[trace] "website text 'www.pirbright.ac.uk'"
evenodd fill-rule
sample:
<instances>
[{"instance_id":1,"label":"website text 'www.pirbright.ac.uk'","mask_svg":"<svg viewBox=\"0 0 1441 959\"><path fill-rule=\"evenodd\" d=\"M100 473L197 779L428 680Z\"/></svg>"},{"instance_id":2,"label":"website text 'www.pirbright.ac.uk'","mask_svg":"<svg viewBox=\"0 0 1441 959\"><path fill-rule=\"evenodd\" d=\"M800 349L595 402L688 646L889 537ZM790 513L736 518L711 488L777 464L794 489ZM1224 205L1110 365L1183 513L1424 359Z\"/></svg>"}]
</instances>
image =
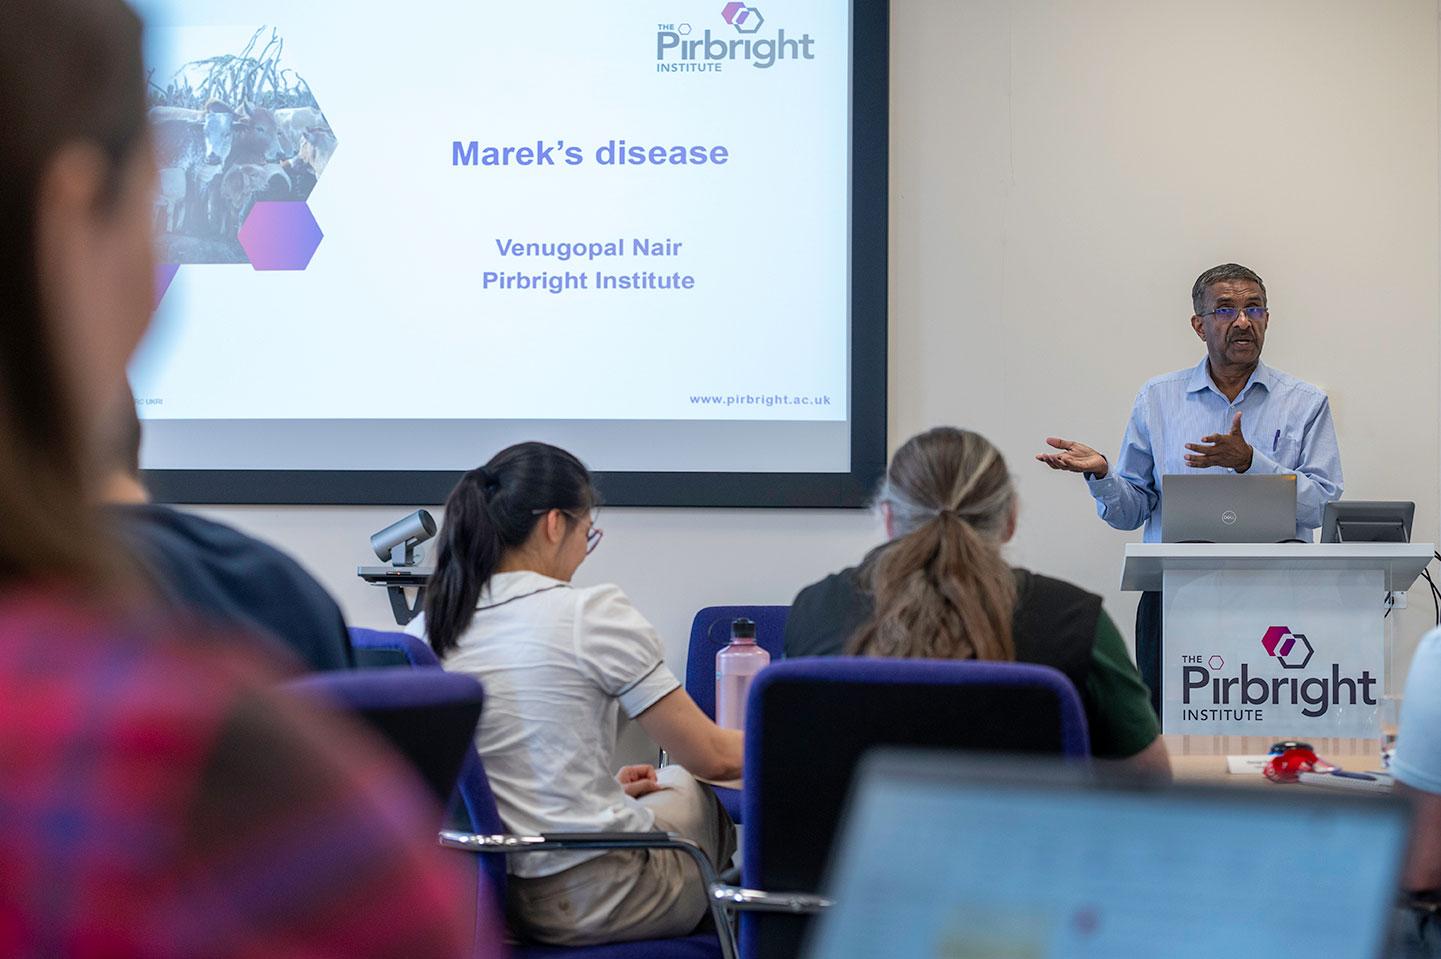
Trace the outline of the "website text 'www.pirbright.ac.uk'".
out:
<instances>
[{"instance_id":1,"label":"website text 'www.pirbright.ac.uk'","mask_svg":"<svg viewBox=\"0 0 1441 959\"><path fill-rule=\"evenodd\" d=\"M729 407L813 406L812 407L832 406L832 397L828 395L801 395L769 393L765 394L693 395L689 397L691 405L709 405Z\"/></svg>"}]
</instances>

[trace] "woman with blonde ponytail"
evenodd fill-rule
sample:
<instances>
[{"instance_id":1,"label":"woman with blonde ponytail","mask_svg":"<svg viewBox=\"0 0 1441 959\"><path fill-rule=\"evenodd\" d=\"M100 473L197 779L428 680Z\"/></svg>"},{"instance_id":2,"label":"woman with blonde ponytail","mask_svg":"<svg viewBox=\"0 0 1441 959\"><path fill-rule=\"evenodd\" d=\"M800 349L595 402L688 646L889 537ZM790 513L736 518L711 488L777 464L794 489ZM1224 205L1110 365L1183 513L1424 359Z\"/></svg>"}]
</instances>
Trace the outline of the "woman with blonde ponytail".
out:
<instances>
[{"instance_id":1,"label":"woman with blonde ponytail","mask_svg":"<svg viewBox=\"0 0 1441 959\"><path fill-rule=\"evenodd\" d=\"M879 500L889 531L905 531L875 560L869 588L876 601L874 614L852 639L848 650L852 654L909 658L1015 660L1011 629L1016 596L1015 578L1000 553L1000 544L1014 529L1014 493L1000 453L977 433L938 428L914 439L897 454Z\"/></svg>"},{"instance_id":2,"label":"woman with blonde ponytail","mask_svg":"<svg viewBox=\"0 0 1441 959\"><path fill-rule=\"evenodd\" d=\"M996 447L978 433L942 426L913 437L894 455L877 500L889 539L860 564L803 589L793 604L784 636L787 657L843 654L895 658L958 659L1035 662L1055 667L1073 680L1087 711L1093 751L1098 757L1129 760L1145 772L1169 775L1169 763L1148 694L1113 622L1101 607L1101 598L1068 583L1009 566L1001 552L1017 524L1016 494L1004 460Z\"/></svg>"}]
</instances>

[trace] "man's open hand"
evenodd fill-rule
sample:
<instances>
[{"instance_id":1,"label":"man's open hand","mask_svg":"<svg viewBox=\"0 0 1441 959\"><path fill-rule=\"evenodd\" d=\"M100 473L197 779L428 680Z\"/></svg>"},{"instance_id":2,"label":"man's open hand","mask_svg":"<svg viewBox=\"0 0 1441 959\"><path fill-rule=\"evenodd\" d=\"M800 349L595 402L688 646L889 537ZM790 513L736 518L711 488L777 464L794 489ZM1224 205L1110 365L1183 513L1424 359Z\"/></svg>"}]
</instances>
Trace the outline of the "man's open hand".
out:
<instances>
[{"instance_id":1,"label":"man's open hand","mask_svg":"<svg viewBox=\"0 0 1441 959\"><path fill-rule=\"evenodd\" d=\"M1063 452L1037 454L1036 459L1056 470L1093 474L1098 480L1108 474L1108 462L1102 454L1081 443L1057 437L1048 437L1046 441L1050 446Z\"/></svg>"}]
</instances>

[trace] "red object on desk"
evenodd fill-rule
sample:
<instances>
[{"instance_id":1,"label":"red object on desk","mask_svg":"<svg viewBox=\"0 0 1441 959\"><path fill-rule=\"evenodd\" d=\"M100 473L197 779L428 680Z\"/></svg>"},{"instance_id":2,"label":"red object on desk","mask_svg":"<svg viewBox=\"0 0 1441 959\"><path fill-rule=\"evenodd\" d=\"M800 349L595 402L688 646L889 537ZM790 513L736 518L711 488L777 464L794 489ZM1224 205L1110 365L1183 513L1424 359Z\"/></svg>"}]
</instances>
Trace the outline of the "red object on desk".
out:
<instances>
[{"instance_id":1,"label":"red object on desk","mask_svg":"<svg viewBox=\"0 0 1441 959\"><path fill-rule=\"evenodd\" d=\"M1299 781L1299 774L1303 772L1329 772L1339 768L1319 758L1309 743L1296 742L1278 743L1272 747L1270 759L1263 770L1264 776L1274 782L1282 783Z\"/></svg>"}]
</instances>

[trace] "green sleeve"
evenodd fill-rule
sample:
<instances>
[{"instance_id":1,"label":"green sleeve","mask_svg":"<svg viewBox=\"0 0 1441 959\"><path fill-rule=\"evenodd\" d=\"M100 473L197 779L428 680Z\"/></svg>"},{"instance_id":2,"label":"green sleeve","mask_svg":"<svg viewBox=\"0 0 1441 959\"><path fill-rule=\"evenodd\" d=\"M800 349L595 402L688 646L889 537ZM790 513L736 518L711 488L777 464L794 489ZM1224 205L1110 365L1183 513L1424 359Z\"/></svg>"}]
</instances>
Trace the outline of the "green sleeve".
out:
<instances>
[{"instance_id":1,"label":"green sleeve","mask_svg":"<svg viewBox=\"0 0 1441 959\"><path fill-rule=\"evenodd\" d=\"M1082 695L1088 720L1092 754L1098 758L1119 759L1135 755L1153 742L1160 733L1158 720L1150 704L1149 693L1128 653L1119 630L1103 608L1097 623L1090 667Z\"/></svg>"}]
</instances>

